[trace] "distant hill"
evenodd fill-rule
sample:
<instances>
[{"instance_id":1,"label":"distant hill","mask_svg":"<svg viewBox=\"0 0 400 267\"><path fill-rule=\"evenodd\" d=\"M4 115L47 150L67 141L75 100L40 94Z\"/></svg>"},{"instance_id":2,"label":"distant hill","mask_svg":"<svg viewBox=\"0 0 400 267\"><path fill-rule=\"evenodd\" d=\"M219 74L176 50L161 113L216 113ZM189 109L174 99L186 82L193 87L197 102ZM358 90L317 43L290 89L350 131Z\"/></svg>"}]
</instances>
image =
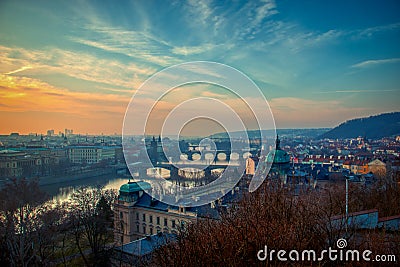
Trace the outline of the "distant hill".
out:
<instances>
[{"instance_id":1,"label":"distant hill","mask_svg":"<svg viewBox=\"0 0 400 267\"><path fill-rule=\"evenodd\" d=\"M400 134L400 112L395 112L391 113L387 113L368 117L364 118L359 118L350 120L343 123L329 131L321 135L320 138L340 139L349 138L355 138L360 136L365 137L369 139L377 139L391 136Z\"/></svg>"},{"instance_id":2,"label":"distant hill","mask_svg":"<svg viewBox=\"0 0 400 267\"><path fill-rule=\"evenodd\" d=\"M330 130L330 128L315 128L311 129L277 129L276 131L278 135L282 137L286 136L295 137L307 137L314 138L323 134ZM251 139L255 138L260 137L260 131L258 130L249 130L248 132L247 130L248 137ZM235 131L237 132L232 132L231 135L234 138L245 138L245 132L241 131ZM229 138L228 134L226 133L219 133L209 136L209 138ZM262 130L263 134L267 137L271 138L274 134L274 130Z\"/></svg>"}]
</instances>

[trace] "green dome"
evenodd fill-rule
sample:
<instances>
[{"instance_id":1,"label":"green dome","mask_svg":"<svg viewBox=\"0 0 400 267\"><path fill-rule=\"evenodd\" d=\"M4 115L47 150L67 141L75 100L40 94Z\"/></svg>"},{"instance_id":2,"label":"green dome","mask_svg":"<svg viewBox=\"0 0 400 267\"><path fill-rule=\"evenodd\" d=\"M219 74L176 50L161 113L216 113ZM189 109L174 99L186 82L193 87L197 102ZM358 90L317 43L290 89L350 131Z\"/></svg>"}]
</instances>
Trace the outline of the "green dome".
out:
<instances>
[{"instance_id":1,"label":"green dome","mask_svg":"<svg viewBox=\"0 0 400 267\"><path fill-rule=\"evenodd\" d=\"M282 150L278 149L279 150L275 150L268 153L267 158L267 162L273 162L273 164L285 164L290 162L290 157L288 153Z\"/></svg>"},{"instance_id":2,"label":"green dome","mask_svg":"<svg viewBox=\"0 0 400 267\"><path fill-rule=\"evenodd\" d=\"M271 162L274 164L285 164L290 163L290 157L288 153L280 148L280 142L279 137L277 137L276 144L276 149L268 153L267 157L266 158L266 162Z\"/></svg>"},{"instance_id":3,"label":"green dome","mask_svg":"<svg viewBox=\"0 0 400 267\"><path fill-rule=\"evenodd\" d=\"M142 181L138 182L131 182L131 181L126 184L123 184L120 188L120 192L129 193L131 193L145 190L151 188L150 184L147 183Z\"/></svg>"}]
</instances>

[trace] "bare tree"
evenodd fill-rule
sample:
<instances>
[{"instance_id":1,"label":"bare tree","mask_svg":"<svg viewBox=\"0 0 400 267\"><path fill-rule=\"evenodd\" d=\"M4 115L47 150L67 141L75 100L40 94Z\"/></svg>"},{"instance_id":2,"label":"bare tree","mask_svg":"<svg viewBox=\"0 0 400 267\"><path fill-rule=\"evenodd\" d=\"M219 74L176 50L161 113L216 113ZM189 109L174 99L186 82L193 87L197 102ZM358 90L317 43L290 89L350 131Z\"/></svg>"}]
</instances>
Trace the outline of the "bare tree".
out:
<instances>
[{"instance_id":1,"label":"bare tree","mask_svg":"<svg viewBox=\"0 0 400 267\"><path fill-rule=\"evenodd\" d=\"M104 254L107 253L107 243L111 241L108 234L108 228L112 223L110 215L111 213L110 207L112 202L116 196L116 192L112 190L101 190L99 187L94 189L85 187L81 187L75 191L72 195L69 205L70 220L75 243L81 255L83 260L87 266L99 264L99 261L105 260ZM85 250L88 248L90 249L90 254Z\"/></svg>"},{"instance_id":2,"label":"bare tree","mask_svg":"<svg viewBox=\"0 0 400 267\"><path fill-rule=\"evenodd\" d=\"M359 231L354 223L346 226L346 220L334 220L334 216L339 215L339 217L345 214L345 200L344 187L340 184L322 191L308 190L294 190L295 188L268 181L255 192L245 195L241 201L222 214L220 220L203 219L180 230L176 241L158 249L154 254L154 265L171 266L244 266L285 265L277 260L261 262L257 259L257 252L266 245L271 249L289 251L295 249L299 251L310 249L321 250L336 246L336 241L344 236L353 248L363 247L380 247L378 251L382 251L386 253L398 251L398 233L385 234L381 231L376 229ZM357 193L358 187L354 186L350 191L354 195L350 206L355 209L358 204ZM309 265L311 262L289 262L295 266ZM321 265L331 264L327 258Z\"/></svg>"},{"instance_id":3,"label":"bare tree","mask_svg":"<svg viewBox=\"0 0 400 267\"><path fill-rule=\"evenodd\" d=\"M7 250L9 263L14 266L27 266L35 262L38 256L38 245L37 234L41 225L39 217L45 213L41 206L47 196L40 190L36 179L30 180L14 178L7 182L0 192L0 213L2 239L4 243L1 246Z\"/></svg>"}]
</instances>

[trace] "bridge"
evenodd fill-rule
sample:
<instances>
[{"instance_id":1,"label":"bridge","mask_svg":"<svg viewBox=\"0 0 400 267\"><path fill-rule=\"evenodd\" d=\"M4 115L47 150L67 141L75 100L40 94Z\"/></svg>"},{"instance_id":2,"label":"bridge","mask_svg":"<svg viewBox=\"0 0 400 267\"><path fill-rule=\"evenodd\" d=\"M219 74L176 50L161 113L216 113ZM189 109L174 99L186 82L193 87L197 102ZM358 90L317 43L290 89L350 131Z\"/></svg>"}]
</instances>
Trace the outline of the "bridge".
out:
<instances>
[{"instance_id":1,"label":"bridge","mask_svg":"<svg viewBox=\"0 0 400 267\"><path fill-rule=\"evenodd\" d=\"M199 161L193 161L187 162L184 161L176 163L163 162L155 164L154 167L162 168L170 170L171 179L172 178L177 177L179 172L179 169L190 168L202 170L204 170L205 174L205 176L210 176L212 171L212 170L219 169L225 169L229 166L240 167L243 163L238 161L236 162L225 162L224 164L215 162L210 164L206 164L209 162Z\"/></svg>"},{"instance_id":2,"label":"bridge","mask_svg":"<svg viewBox=\"0 0 400 267\"><path fill-rule=\"evenodd\" d=\"M205 144L202 141L198 144L192 144L184 141L174 142L162 142L159 136L157 140L154 136L151 140L146 141L146 147L147 153L153 164L160 162L177 162L185 159L190 161L197 160L224 161L229 161L232 159L237 160L243 158L247 158L251 156L256 156L260 150L260 145L248 144L241 141L228 141L212 142Z\"/></svg>"}]
</instances>

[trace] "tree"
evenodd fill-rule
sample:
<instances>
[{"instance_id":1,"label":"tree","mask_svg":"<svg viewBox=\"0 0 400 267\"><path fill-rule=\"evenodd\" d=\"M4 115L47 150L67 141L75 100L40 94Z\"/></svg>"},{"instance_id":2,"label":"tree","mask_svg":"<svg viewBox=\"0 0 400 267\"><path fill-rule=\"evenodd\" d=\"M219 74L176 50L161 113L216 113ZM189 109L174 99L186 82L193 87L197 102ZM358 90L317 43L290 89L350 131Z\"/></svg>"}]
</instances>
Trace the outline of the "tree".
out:
<instances>
[{"instance_id":1,"label":"tree","mask_svg":"<svg viewBox=\"0 0 400 267\"><path fill-rule=\"evenodd\" d=\"M112 224L111 211L111 204L116 196L116 192L112 190L102 190L98 188L93 189L85 187L81 187L72 194L69 204L70 219L72 226L72 232L74 236L76 245L81 255L83 260L87 266L103 264L105 259L107 258L103 256L108 253L106 245L110 241L107 229ZM90 255L88 256L85 250L85 246L90 248Z\"/></svg>"},{"instance_id":2,"label":"tree","mask_svg":"<svg viewBox=\"0 0 400 267\"><path fill-rule=\"evenodd\" d=\"M261 262L257 259L257 252L266 245L269 249L290 251L294 249L300 251L312 249L319 252L330 247L335 248L338 239L345 237L351 248L356 249L367 248L373 251L389 254L398 253L399 249L399 233L393 233L387 234L378 229L358 231L355 225L346 226L346 221L340 219L335 223L332 217L345 214L345 199L344 188L340 185L335 185L323 191L307 190L299 190L299 187L283 186L272 181L267 181L255 192L245 195L237 204L232 206L227 212L221 213L221 220L201 219L185 228L180 230L176 241L158 249L154 254L154 264L160 266L252 266L279 265L284 263L277 260ZM356 187L351 187L351 207L356 209L358 200ZM310 265L310 262L292 262L291 265ZM331 264L327 257L320 265ZM376 194L373 189L372 194ZM384 202L388 204L393 202Z\"/></svg>"},{"instance_id":3,"label":"tree","mask_svg":"<svg viewBox=\"0 0 400 267\"><path fill-rule=\"evenodd\" d=\"M37 179L28 180L24 178L20 179L13 178L4 184L3 188L0 192L0 220L2 245L0 246L5 250L8 255L7 259L11 265L27 266L40 259L39 247L43 244L37 237L42 229L43 224L40 218L48 211L42 205L47 196L40 190Z\"/></svg>"}]
</instances>

